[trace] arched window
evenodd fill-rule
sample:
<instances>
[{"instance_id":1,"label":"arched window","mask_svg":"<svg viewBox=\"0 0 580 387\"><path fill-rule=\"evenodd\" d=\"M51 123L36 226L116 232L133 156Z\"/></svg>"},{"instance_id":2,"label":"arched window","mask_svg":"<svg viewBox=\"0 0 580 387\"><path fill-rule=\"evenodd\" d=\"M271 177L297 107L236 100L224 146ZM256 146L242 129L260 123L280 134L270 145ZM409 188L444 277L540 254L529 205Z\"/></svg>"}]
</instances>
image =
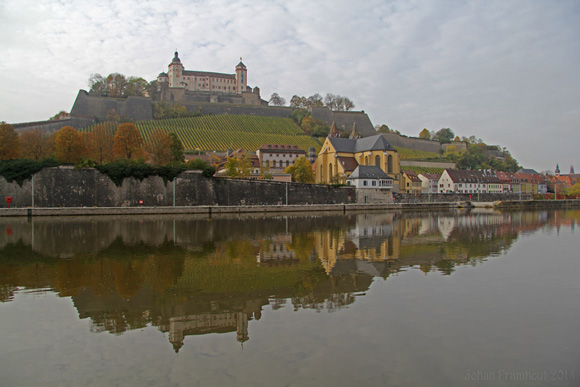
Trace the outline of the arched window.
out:
<instances>
[{"instance_id":1,"label":"arched window","mask_svg":"<svg viewBox=\"0 0 580 387\"><path fill-rule=\"evenodd\" d=\"M375 166L378 166L380 169L380 157L378 154L375 158Z\"/></svg>"},{"instance_id":2,"label":"arched window","mask_svg":"<svg viewBox=\"0 0 580 387\"><path fill-rule=\"evenodd\" d=\"M320 168L320 179L319 181L323 182L324 180L323 165L321 165Z\"/></svg>"},{"instance_id":3,"label":"arched window","mask_svg":"<svg viewBox=\"0 0 580 387\"><path fill-rule=\"evenodd\" d=\"M272 163L272 167L275 168L276 168L276 160L273 160Z\"/></svg>"},{"instance_id":4,"label":"arched window","mask_svg":"<svg viewBox=\"0 0 580 387\"><path fill-rule=\"evenodd\" d=\"M387 160L387 173L392 174L393 172L393 159L392 155L388 155Z\"/></svg>"},{"instance_id":5,"label":"arched window","mask_svg":"<svg viewBox=\"0 0 580 387\"><path fill-rule=\"evenodd\" d=\"M369 165L369 160L368 156L365 156L365 165L369 166L367 165Z\"/></svg>"},{"instance_id":6,"label":"arched window","mask_svg":"<svg viewBox=\"0 0 580 387\"><path fill-rule=\"evenodd\" d=\"M332 164L329 164L329 179L332 179L333 175L333 171Z\"/></svg>"}]
</instances>

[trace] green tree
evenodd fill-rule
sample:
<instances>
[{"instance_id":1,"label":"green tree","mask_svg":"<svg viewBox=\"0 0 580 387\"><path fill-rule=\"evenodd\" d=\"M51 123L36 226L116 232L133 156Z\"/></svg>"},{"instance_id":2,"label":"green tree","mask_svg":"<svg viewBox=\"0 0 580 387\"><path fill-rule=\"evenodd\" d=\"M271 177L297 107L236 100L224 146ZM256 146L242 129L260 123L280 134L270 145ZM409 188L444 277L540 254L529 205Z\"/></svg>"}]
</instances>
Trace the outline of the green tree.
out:
<instances>
[{"instance_id":1,"label":"green tree","mask_svg":"<svg viewBox=\"0 0 580 387\"><path fill-rule=\"evenodd\" d=\"M127 79L127 83L125 88L123 91L123 96L127 97L130 96L146 96L148 93L149 84L144 78L132 76Z\"/></svg>"},{"instance_id":2,"label":"green tree","mask_svg":"<svg viewBox=\"0 0 580 387\"><path fill-rule=\"evenodd\" d=\"M55 140L55 151L57 159L64 163L74 164L80 161L85 153L84 150L82 138L78 131L75 128L68 126L63 127L57 132Z\"/></svg>"},{"instance_id":3,"label":"green tree","mask_svg":"<svg viewBox=\"0 0 580 387\"><path fill-rule=\"evenodd\" d=\"M390 133L391 131L391 129L387 126L389 125L384 124L377 128L377 132L380 133Z\"/></svg>"},{"instance_id":4,"label":"green tree","mask_svg":"<svg viewBox=\"0 0 580 387\"><path fill-rule=\"evenodd\" d=\"M430 131L425 128L419 133L419 138L424 139L431 139L431 135Z\"/></svg>"},{"instance_id":5,"label":"green tree","mask_svg":"<svg viewBox=\"0 0 580 387\"><path fill-rule=\"evenodd\" d=\"M240 177L244 178L248 178L251 174L251 156L247 153L239 160L238 165L239 173Z\"/></svg>"},{"instance_id":6,"label":"green tree","mask_svg":"<svg viewBox=\"0 0 580 387\"><path fill-rule=\"evenodd\" d=\"M181 163L184 161L184 148L183 144L175 132L169 132L168 134L171 139L171 143L170 147L174 162Z\"/></svg>"},{"instance_id":7,"label":"green tree","mask_svg":"<svg viewBox=\"0 0 580 387\"><path fill-rule=\"evenodd\" d=\"M304 155L294 161L293 165L286 167L285 172L290 174L292 177L292 181L303 183L314 183L314 172L311 165L309 161Z\"/></svg>"},{"instance_id":8,"label":"green tree","mask_svg":"<svg viewBox=\"0 0 580 387\"><path fill-rule=\"evenodd\" d=\"M572 197L576 196L577 198L580 194L580 178L568 191L568 195Z\"/></svg>"},{"instance_id":9,"label":"green tree","mask_svg":"<svg viewBox=\"0 0 580 387\"><path fill-rule=\"evenodd\" d=\"M433 139L442 143L449 143L454 137L455 136L453 132L450 128L442 128L433 135Z\"/></svg>"},{"instance_id":10,"label":"green tree","mask_svg":"<svg viewBox=\"0 0 580 387\"><path fill-rule=\"evenodd\" d=\"M2 123L0 126L0 160L8 160L15 159L19 158L19 136L11 124Z\"/></svg>"},{"instance_id":11,"label":"green tree","mask_svg":"<svg viewBox=\"0 0 580 387\"><path fill-rule=\"evenodd\" d=\"M229 157L226 162L224 166L226 175L227 176L231 177L236 178L240 176L238 169L238 164L239 164L237 159L232 157Z\"/></svg>"}]
</instances>

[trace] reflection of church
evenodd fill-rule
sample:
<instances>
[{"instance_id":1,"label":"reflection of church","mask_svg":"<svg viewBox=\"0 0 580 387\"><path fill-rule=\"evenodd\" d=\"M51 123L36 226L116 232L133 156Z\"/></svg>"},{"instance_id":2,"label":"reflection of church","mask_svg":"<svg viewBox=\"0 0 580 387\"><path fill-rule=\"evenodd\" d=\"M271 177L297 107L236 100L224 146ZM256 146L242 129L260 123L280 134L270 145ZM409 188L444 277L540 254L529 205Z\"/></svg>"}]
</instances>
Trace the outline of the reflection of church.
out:
<instances>
[{"instance_id":1,"label":"reflection of church","mask_svg":"<svg viewBox=\"0 0 580 387\"><path fill-rule=\"evenodd\" d=\"M41 219L33 222L10 220L14 235L0 236L0 253L6 256L21 256L23 249L10 242L16 237L33 252L30 259L15 265L0 261L0 299L9 302L18 286L54 289L62 297L71 297L80 319L91 318L91 331L118 334L150 325L167 334L176 352L183 346L186 337L214 333L235 333L237 342L243 343L249 339L248 329L250 321L260 319L263 307L270 305L273 310L290 302L293 309L337 310L352 303L369 289L375 277L387 278L391 274L413 267L427 273L434 271L451 275L455 265L479 262L508 248L519 233L534 230L552 222L562 223L564 219L551 219L548 212L487 213L482 211L433 213L378 212L286 219L243 218L239 219L190 220L144 221L144 225L128 219L120 227L111 227L110 220L75 220L70 223ZM84 261L87 246L102 258ZM53 247L67 235L71 235L69 243L57 250Z\"/></svg>"}]
</instances>

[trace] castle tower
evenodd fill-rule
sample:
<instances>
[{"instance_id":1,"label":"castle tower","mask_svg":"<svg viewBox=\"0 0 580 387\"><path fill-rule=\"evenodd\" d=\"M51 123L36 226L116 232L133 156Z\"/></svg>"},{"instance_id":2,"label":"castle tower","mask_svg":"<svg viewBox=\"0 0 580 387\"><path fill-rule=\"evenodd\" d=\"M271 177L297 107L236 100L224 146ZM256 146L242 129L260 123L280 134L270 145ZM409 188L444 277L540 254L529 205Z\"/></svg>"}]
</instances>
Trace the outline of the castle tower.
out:
<instances>
[{"instance_id":1,"label":"castle tower","mask_svg":"<svg viewBox=\"0 0 580 387\"><path fill-rule=\"evenodd\" d=\"M183 82L183 72L184 68L178 56L178 52L175 50L173 61L169 64L168 73L169 83L169 87L177 88L178 87L185 87L185 84Z\"/></svg>"},{"instance_id":2,"label":"castle tower","mask_svg":"<svg viewBox=\"0 0 580 387\"><path fill-rule=\"evenodd\" d=\"M243 59L240 56L240 61L239 63L236 67L236 93L239 94L246 91L247 87L247 69L246 67L241 60Z\"/></svg>"}]
</instances>

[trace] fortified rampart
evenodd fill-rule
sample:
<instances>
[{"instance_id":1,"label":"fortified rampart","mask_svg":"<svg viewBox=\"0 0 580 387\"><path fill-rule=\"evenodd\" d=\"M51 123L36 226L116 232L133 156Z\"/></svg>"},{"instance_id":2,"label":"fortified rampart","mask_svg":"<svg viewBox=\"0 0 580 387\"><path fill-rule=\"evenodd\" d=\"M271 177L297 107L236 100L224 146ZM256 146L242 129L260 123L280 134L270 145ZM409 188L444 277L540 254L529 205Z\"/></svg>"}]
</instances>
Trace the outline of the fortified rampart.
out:
<instances>
[{"instance_id":1,"label":"fortified rampart","mask_svg":"<svg viewBox=\"0 0 580 387\"><path fill-rule=\"evenodd\" d=\"M361 136L364 137L372 136L377 134L368 115L363 111L354 111L350 112L338 111L333 111L325 107L318 108L312 108L312 117L324 122L330 126L334 121L338 129L346 130L349 134L352 129L354 123L356 123L357 129Z\"/></svg>"},{"instance_id":2,"label":"fortified rampart","mask_svg":"<svg viewBox=\"0 0 580 387\"><path fill-rule=\"evenodd\" d=\"M71 117L71 118L59 120L55 120L32 122L25 123L13 124L15 130L20 133L31 130L40 130L45 133L49 134L59 130L65 126L70 126L76 128L80 128L94 124L95 122L94 118L80 117Z\"/></svg>"},{"instance_id":3,"label":"fortified rampart","mask_svg":"<svg viewBox=\"0 0 580 387\"><path fill-rule=\"evenodd\" d=\"M71 110L71 115L75 116L94 117L98 120L103 121L107 119L107 115L113 111L122 118L128 118L136 121L153 119L153 110L150 98L132 96L126 98L117 98L93 96L84 90L79 90L77 97Z\"/></svg>"},{"instance_id":4,"label":"fortified rampart","mask_svg":"<svg viewBox=\"0 0 580 387\"><path fill-rule=\"evenodd\" d=\"M411 138L394 133L381 133L386 139L388 143L394 146L406 148L415 150L438 153L441 148L440 142L436 141L429 140L417 138Z\"/></svg>"},{"instance_id":5,"label":"fortified rampart","mask_svg":"<svg viewBox=\"0 0 580 387\"><path fill-rule=\"evenodd\" d=\"M118 187L105 175L92 168L84 169L75 169L71 167L46 168L34 175L33 180L26 180L21 187L16 182L10 183L0 176L0 206L7 207L4 197L13 197L12 207L110 207L165 206L191 206L282 205L356 203L357 198L354 187L335 187L322 185L241 180L217 177L207 178L195 171L188 171L181 174L175 179L165 184L161 177L149 177L141 181L133 178L124 179L122 186Z\"/></svg>"}]
</instances>

